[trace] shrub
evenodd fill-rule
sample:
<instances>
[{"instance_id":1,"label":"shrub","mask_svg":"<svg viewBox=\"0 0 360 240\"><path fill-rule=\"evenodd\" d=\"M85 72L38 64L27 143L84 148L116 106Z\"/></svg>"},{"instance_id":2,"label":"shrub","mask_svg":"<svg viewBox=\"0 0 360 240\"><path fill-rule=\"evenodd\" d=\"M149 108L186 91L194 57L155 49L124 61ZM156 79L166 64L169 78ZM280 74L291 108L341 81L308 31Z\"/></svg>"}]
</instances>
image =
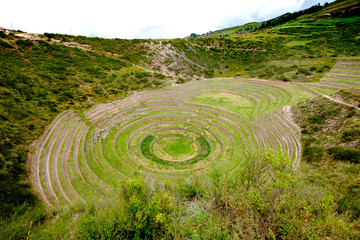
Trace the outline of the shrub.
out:
<instances>
[{"instance_id":1,"label":"shrub","mask_svg":"<svg viewBox=\"0 0 360 240\"><path fill-rule=\"evenodd\" d=\"M288 82L291 80L289 78L284 75L280 75L275 78L281 81Z\"/></svg>"},{"instance_id":2,"label":"shrub","mask_svg":"<svg viewBox=\"0 0 360 240\"><path fill-rule=\"evenodd\" d=\"M1 38L5 39L7 36L5 32L1 31L0 32L0 38Z\"/></svg>"},{"instance_id":3,"label":"shrub","mask_svg":"<svg viewBox=\"0 0 360 240\"><path fill-rule=\"evenodd\" d=\"M346 129L342 132L341 139L345 142L347 142L360 138L360 128L355 128L351 129Z\"/></svg>"},{"instance_id":4,"label":"shrub","mask_svg":"<svg viewBox=\"0 0 360 240\"><path fill-rule=\"evenodd\" d=\"M341 198L340 199L338 202L339 207L338 210L340 213L350 213L352 218L352 220L358 220L360 217L360 200L357 198L350 195L346 195Z\"/></svg>"},{"instance_id":5,"label":"shrub","mask_svg":"<svg viewBox=\"0 0 360 240\"><path fill-rule=\"evenodd\" d=\"M259 72L258 77L261 78L272 78L270 77L274 76L274 72L268 67L266 67L262 69Z\"/></svg>"},{"instance_id":6,"label":"shrub","mask_svg":"<svg viewBox=\"0 0 360 240\"><path fill-rule=\"evenodd\" d=\"M8 43L0 39L0 47L7 48L11 49L12 48L14 47L12 46Z\"/></svg>"},{"instance_id":7,"label":"shrub","mask_svg":"<svg viewBox=\"0 0 360 240\"><path fill-rule=\"evenodd\" d=\"M247 156L243 167L239 169L234 176L226 176L214 170L210 179L205 179L191 188L198 189L204 186L206 190L201 198L193 199L183 202L182 206L169 231L176 232L179 239L225 239L229 238L236 239L311 239L320 236L331 236L335 238L346 238L345 228L344 224L335 225L335 218L329 217L333 211L334 197L326 192L303 181L291 174L291 167L289 158L280 154L275 155L271 151L264 153L252 153ZM324 226L331 223L331 227ZM210 199L211 204L207 203Z\"/></svg>"},{"instance_id":8,"label":"shrub","mask_svg":"<svg viewBox=\"0 0 360 240\"><path fill-rule=\"evenodd\" d=\"M117 189L118 193L103 201L78 206L69 213L61 214L54 220L38 225L47 215L31 216L23 219L24 225L17 225L6 230L7 236L11 233L16 232L16 238L25 238L30 235L35 239L45 238L50 236L58 239L212 239L315 239L319 237L328 237L332 239L355 239L356 232L344 216L336 214L334 207L335 201L333 196L321 188L315 186L302 179L292 171L291 161L287 156L280 154L275 154L270 150L266 152L250 153L245 157L244 164L231 175L222 173L216 169L207 175L186 177L178 181L146 179L146 181L139 175L121 182ZM29 230L27 224L33 220L35 224L33 228Z\"/></svg>"},{"instance_id":9,"label":"shrub","mask_svg":"<svg viewBox=\"0 0 360 240\"><path fill-rule=\"evenodd\" d=\"M320 162L324 154L324 149L321 147L305 145L303 147L303 151L302 156L304 161L311 163L318 162Z\"/></svg>"},{"instance_id":10,"label":"shrub","mask_svg":"<svg viewBox=\"0 0 360 240\"><path fill-rule=\"evenodd\" d=\"M17 40L16 43L19 47L26 48L33 46L33 42L31 40L27 39L25 40Z\"/></svg>"},{"instance_id":11,"label":"shrub","mask_svg":"<svg viewBox=\"0 0 360 240\"><path fill-rule=\"evenodd\" d=\"M161 79L162 80L166 78L166 76L160 73L154 73L154 78Z\"/></svg>"},{"instance_id":12,"label":"shrub","mask_svg":"<svg viewBox=\"0 0 360 240\"><path fill-rule=\"evenodd\" d=\"M303 74L308 76L311 75L311 72L308 70L304 68L299 67L301 68L298 69L298 73Z\"/></svg>"},{"instance_id":13,"label":"shrub","mask_svg":"<svg viewBox=\"0 0 360 240\"><path fill-rule=\"evenodd\" d=\"M355 109L351 110L347 115L346 118L351 118L356 114L356 110Z\"/></svg>"},{"instance_id":14,"label":"shrub","mask_svg":"<svg viewBox=\"0 0 360 240\"><path fill-rule=\"evenodd\" d=\"M55 38L56 34L52 33L46 33L45 31L44 35L49 39Z\"/></svg>"},{"instance_id":15,"label":"shrub","mask_svg":"<svg viewBox=\"0 0 360 240\"><path fill-rule=\"evenodd\" d=\"M214 69L206 69L204 72L206 78L212 78L214 75Z\"/></svg>"},{"instance_id":16,"label":"shrub","mask_svg":"<svg viewBox=\"0 0 360 240\"><path fill-rule=\"evenodd\" d=\"M176 84L182 84L186 82L186 80L180 77L179 77L176 82Z\"/></svg>"},{"instance_id":17,"label":"shrub","mask_svg":"<svg viewBox=\"0 0 360 240\"><path fill-rule=\"evenodd\" d=\"M126 181L122 182L120 200L116 203L121 205L114 209L107 208L104 212L99 212L99 216L95 218L90 214L83 219L80 224L80 233L78 237L88 239L158 239L163 235L165 228L169 223L171 215L170 214L174 208L174 197L167 192L156 192L153 196L141 177L137 176Z\"/></svg>"},{"instance_id":18,"label":"shrub","mask_svg":"<svg viewBox=\"0 0 360 240\"><path fill-rule=\"evenodd\" d=\"M336 146L334 147L328 148L327 151L330 155L332 155L335 160L345 161L347 162L356 163L360 163L360 151L356 149L351 149L345 148L341 146Z\"/></svg>"}]
</instances>

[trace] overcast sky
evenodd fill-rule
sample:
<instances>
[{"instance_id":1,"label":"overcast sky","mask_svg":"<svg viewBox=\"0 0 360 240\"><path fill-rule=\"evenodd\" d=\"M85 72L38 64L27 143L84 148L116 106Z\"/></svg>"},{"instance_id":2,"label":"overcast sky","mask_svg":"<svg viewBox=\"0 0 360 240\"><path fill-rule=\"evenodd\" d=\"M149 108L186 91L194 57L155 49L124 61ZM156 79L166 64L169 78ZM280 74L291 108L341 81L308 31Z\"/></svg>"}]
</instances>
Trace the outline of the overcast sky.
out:
<instances>
[{"instance_id":1,"label":"overcast sky","mask_svg":"<svg viewBox=\"0 0 360 240\"><path fill-rule=\"evenodd\" d=\"M113 38L174 38L187 36L191 33L202 33L255 21L264 21L278 16L284 13L298 11L319 3L331 2L334 0L215 0L184 0L180 1L162 0L96 0L6 0L1 3L0 27L19 29L31 33L56 33Z\"/></svg>"}]
</instances>

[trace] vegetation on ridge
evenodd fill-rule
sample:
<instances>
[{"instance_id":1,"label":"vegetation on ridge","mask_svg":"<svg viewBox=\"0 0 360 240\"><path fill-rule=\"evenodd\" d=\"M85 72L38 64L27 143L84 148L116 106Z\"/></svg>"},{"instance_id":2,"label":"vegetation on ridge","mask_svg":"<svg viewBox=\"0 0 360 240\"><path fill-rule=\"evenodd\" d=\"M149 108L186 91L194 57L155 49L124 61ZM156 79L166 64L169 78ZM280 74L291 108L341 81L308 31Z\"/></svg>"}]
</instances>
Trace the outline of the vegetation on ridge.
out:
<instances>
[{"instance_id":1,"label":"vegetation on ridge","mask_svg":"<svg viewBox=\"0 0 360 240\"><path fill-rule=\"evenodd\" d=\"M360 115L359 110L332 101L326 98L319 97L314 99L310 99L298 104L294 108L295 118L302 129L302 135L301 139L303 148L302 158L304 162L303 169L304 175L312 181L329 188L339 200L339 212L349 212L353 220L358 220L360 216L359 173L360 175ZM336 97L344 96L346 98L354 97L358 99L359 95L353 94L346 90L343 90L331 96Z\"/></svg>"}]
</instances>

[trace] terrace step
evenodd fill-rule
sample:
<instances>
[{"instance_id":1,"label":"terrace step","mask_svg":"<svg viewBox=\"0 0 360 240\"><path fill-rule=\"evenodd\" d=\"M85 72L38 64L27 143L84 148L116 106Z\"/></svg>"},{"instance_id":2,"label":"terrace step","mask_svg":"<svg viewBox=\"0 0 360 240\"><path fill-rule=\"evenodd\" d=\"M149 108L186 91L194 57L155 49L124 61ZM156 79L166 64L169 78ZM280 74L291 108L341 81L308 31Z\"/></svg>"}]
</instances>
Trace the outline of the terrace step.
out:
<instances>
[{"instance_id":1,"label":"terrace step","mask_svg":"<svg viewBox=\"0 0 360 240\"><path fill-rule=\"evenodd\" d=\"M155 90L136 93L127 98L95 106L84 113L86 119L79 116L73 111L64 112L56 118L42 137L34 154L33 175L36 188L44 201L51 206L58 204L75 204L78 200L83 202L104 198L113 193L120 182L130 178L135 171L149 178L166 179L170 178L179 179L195 174L205 174L215 167L230 174L239 167L248 151L270 148L286 153L294 160L294 169L298 164L301 154L299 139L299 129L293 122L289 113L282 109L295 99L291 92L304 91L310 95L315 93L310 90L287 83L244 79L217 79L195 81L163 90ZM187 159L176 160L155 158L151 148L157 145L151 142L146 149L151 153L144 154L143 142L149 135L154 140L162 137L177 136L195 142L199 152Z\"/></svg>"}]
</instances>

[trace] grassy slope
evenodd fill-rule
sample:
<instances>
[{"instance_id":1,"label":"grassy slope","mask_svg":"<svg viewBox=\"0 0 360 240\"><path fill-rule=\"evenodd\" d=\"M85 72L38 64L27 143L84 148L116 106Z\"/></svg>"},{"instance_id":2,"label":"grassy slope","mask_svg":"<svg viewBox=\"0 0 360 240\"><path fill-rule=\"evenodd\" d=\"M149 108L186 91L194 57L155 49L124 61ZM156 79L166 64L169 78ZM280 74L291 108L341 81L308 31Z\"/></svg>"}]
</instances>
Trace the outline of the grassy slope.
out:
<instances>
[{"instance_id":1,"label":"grassy slope","mask_svg":"<svg viewBox=\"0 0 360 240\"><path fill-rule=\"evenodd\" d=\"M296 47L290 47L286 44L292 40L288 37L280 36L276 34L265 34L252 37L208 38L201 38L191 39L184 41L175 41L171 42L172 46L182 52L192 61L197 63L202 66L204 70L195 69L195 71L191 69L184 73L198 75L204 75L208 77L232 77L239 73L243 77L265 78L270 79L288 81L292 80L301 82L319 79L326 70L330 69L334 62L333 59L334 54L332 49L324 49L320 43L312 46ZM174 69L179 72L183 67L179 66ZM325 54L315 54L320 52ZM358 47L353 48L356 51Z\"/></svg>"},{"instance_id":2,"label":"grassy slope","mask_svg":"<svg viewBox=\"0 0 360 240\"><path fill-rule=\"evenodd\" d=\"M209 37L223 37L236 34L246 34L253 31L257 27L262 24L258 22L251 22L253 23L248 23L240 26L232 27L215 31L209 34L204 35L204 36Z\"/></svg>"},{"instance_id":3,"label":"grassy slope","mask_svg":"<svg viewBox=\"0 0 360 240\"><path fill-rule=\"evenodd\" d=\"M151 73L142 69L131 66L128 62L104 53L107 49L106 44L97 47L101 39L78 39L78 42L92 43L98 50L87 51L77 48L73 48L49 41L36 41L19 39L13 36L7 36L1 40L0 63L1 68L0 97L1 120L0 131L0 196L1 201L0 206L2 216L6 216L11 212L13 207L25 201L33 202L35 198L27 191L27 186L24 182L26 173L24 168L27 156L28 146L39 137L46 125L61 111L70 108L84 109L97 102L126 96L129 91L161 87L167 80L164 75ZM141 50L136 42L124 40L110 42L112 47L116 47L131 59Z\"/></svg>"},{"instance_id":4,"label":"grassy slope","mask_svg":"<svg viewBox=\"0 0 360 240\"><path fill-rule=\"evenodd\" d=\"M226 176L215 170L212 174L206 177L196 177L184 179L178 183L167 180L159 182L154 182L136 176L121 183L118 189L118 193L111 197L105 202L97 202L86 205L78 205L58 214L56 218L49 216L41 209L35 209L27 212L27 216L22 215L13 217L13 221L3 231L6 238L67 239L183 239L314 239L356 239L359 233L355 227L349 224L346 215L335 213L335 199L330 193L303 180L296 174L291 174L290 158L280 155L274 155L270 152L248 154L243 166L235 176ZM28 219L33 219L31 223L27 222Z\"/></svg>"},{"instance_id":5,"label":"grassy slope","mask_svg":"<svg viewBox=\"0 0 360 240\"><path fill-rule=\"evenodd\" d=\"M349 211L354 220L360 217L359 177L360 169L360 112L351 107L337 103L325 98L318 97L314 99L310 99L296 105L294 109L295 118L302 129L303 161L304 159L302 170L305 177L330 189L335 193L339 200L340 211ZM359 99L359 95L353 94L348 91L343 90L333 95L333 97L342 98L346 101Z\"/></svg>"},{"instance_id":6,"label":"grassy slope","mask_svg":"<svg viewBox=\"0 0 360 240\"><path fill-rule=\"evenodd\" d=\"M211 34L196 38L189 38L186 43L177 44L176 48L182 50L189 58L203 66L214 70L214 76L221 77L233 76L238 73L246 77L253 77L301 82L308 81L318 81L327 70L334 64L334 60L337 56L344 55L356 56L360 54L359 32L360 20L358 12L352 9L358 5L358 1L348 0L340 2L335 2L324 8L318 13L304 15L283 24L251 32L251 36L235 36L235 29L242 28L242 26L216 31ZM206 47L197 54L193 49L197 46ZM217 37L224 32L229 32L229 37ZM209 54L214 61L205 61ZM332 14L331 16L324 15L325 13Z\"/></svg>"},{"instance_id":7,"label":"grassy slope","mask_svg":"<svg viewBox=\"0 0 360 240\"><path fill-rule=\"evenodd\" d=\"M216 44L207 44L213 47L212 51L217 52L223 56L230 54L224 49L219 46L222 41L229 42L231 38L234 41L231 55L234 65L228 64L216 71L219 76L233 74L237 72L241 73L246 76L283 80L304 81L318 81L321 77L323 72L333 65L333 58L340 55L359 55L359 46L358 37L360 22L359 13L352 9L358 5L358 1L348 0L347 1L335 2L320 10L320 12L301 16L284 24L266 29L262 29L252 32L252 36L234 37L234 34L225 39L221 38L211 39ZM265 49L271 52L258 52L250 54L256 56L255 59L251 59L252 67L250 70L245 56L250 53L246 53L245 49L255 49ZM263 46L267 41L278 44L271 46ZM330 16L324 15L325 13L333 15ZM212 54L217 58L216 53Z\"/></svg>"},{"instance_id":8,"label":"grassy slope","mask_svg":"<svg viewBox=\"0 0 360 240\"><path fill-rule=\"evenodd\" d=\"M284 22L282 22L265 27L270 30L275 26L275 27L279 25L280 28L291 26L298 24L309 27L318 24L332 25L338 21L342 19L345 21L359 15L359 9L360 3L356 0L338 0L331 3L326 6L319 6L315 5L312 7L301 12L303 13L297 12L296 19L290 18ZM279 22L280 19L293 14L287 13L273 19L262 22L257 22L249 23L242 25L214 31L215 32L210 31L209 33L198 36L205 37L219 37L220 35L225 36L225 34L232 36L238 33L247 33L258 34L257 30L266 28L260 26L263 24L274 22ZM305 13L316 6L319 10L312 13ZM315 22L318 20L324 20L324 22Z\"/></svg>"}]
</instances>

